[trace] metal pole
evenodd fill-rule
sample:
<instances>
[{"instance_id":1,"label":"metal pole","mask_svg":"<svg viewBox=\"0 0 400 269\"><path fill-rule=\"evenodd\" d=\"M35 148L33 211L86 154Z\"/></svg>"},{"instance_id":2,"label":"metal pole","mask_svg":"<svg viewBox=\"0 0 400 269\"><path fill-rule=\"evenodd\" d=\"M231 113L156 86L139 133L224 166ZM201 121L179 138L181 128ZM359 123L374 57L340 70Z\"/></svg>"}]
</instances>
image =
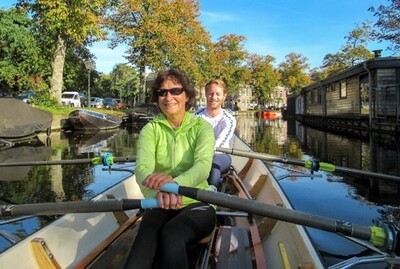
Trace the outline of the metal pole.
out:
<instances>
[{"instance_id":1,"label":"metal pole","mask_svg":"<svg viewBox=\"0 0 400 269\"><path fill-rule=\"evenodd\" d=\"M88 79L87 100L87 104L89 108L90 106L90 75L91 71L95 69L95 62L90 58L89 58L84 61L86 69L88 70Z\"/></svg>"},{"instance_id":2,"label":"metal pole","mask_svg":"<svg viewBox=\"0 0 400 269\"><path fill-rule=\"evenodd\" d=\"M87 104L89 108L91 107L90 100L90 74L91 70L89 67L88 72L88 93L87 100Z\"/></svg>"}]
</instances>

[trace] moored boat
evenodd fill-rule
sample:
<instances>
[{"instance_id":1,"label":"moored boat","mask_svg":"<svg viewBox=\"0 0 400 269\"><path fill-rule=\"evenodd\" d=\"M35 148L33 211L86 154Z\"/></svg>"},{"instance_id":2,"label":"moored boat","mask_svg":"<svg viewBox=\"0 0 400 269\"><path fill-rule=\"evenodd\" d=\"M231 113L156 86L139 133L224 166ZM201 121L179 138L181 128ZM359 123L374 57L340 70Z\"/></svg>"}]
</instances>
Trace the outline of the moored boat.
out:
<instances>
[{"instance_id":1,"label":"moored boat","mask_svg":"<svg viewBox=\"0 0 400 269\"><path fill-rule=\"evenodd\" d=\"M156 104L152 103L145 103L131 109L123 118L123 120L124 124L128 125L133 124L141 124L146 123L152 119L160 112L158 107Z\"/></svg>"},{"instance_id":2,"label":"moored boat","mask_svg":"<svg viewBox=\"0 0 400 269\"><path fill-rule=\"evenodd\" d=\"M49 135L51 131L51 126L53 117L50 112L33 107L21 100L13 98L0 98L0 139L6 141L19 141L34 137L41 132L45 132Z\"/></svg>"},{"instance_id":3,"label":"moored boat","mask_svg":"<svg viewBox=\"0 0 400 269\"><path fill-rule=\"evenodd\" d=\"M266 119L273 120L277 119L282 118L282 114L281 111L276 110L272 110L270 109L268 110L263 110L256 113L256 116L262 118Z\"/></svg>"},{"instance_id":4,"label":"moored boat","mask_svg":"<svg viewBox=\"0 0 400 269\"><path fill-rule=\"evenodd\" d=\"M114 129L120 127L123 118L89 110L79 109L71 112L68 118L70 123L75 130L103 130Z\"/></svg>"}]
</instances>

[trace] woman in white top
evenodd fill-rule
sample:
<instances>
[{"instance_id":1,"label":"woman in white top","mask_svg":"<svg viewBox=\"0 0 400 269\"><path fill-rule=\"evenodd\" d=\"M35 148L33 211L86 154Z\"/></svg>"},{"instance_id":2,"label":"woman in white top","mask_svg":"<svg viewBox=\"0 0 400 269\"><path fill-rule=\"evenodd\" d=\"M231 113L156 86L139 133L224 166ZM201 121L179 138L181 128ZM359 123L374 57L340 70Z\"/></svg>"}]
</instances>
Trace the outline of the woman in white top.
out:
<instances>
[{"instance_id":1,"label":"woman in white top","mask_svg":"<svg viewBox=\"0 0 400 269\"><path fill-rule=\"evenodd\" d=\"M216 143L216 147L220 147L229 148L231 139L232 139L236 126L236 119L232 114L222 108L222 106L227 96L227 91L225 83L222 80L216 79L207 83L205 87L205 93L207 102L207 106L198 110L196 113L198 116L202 117L213 126ZM229 170L231 163L231 157L227 154L217 152L214 155L212 166L208 180L209 184L218 187L221 181L221 174L226 172Z\"/></svg>"}]
</instances>

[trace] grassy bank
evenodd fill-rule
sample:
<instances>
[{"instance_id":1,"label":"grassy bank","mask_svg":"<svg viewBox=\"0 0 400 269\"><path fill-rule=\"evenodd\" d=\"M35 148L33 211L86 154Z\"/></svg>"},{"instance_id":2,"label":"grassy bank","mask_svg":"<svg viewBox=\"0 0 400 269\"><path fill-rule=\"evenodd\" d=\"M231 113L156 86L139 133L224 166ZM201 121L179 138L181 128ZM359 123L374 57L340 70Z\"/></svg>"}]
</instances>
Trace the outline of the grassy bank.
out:
<instances>
[{"instance_id":1,"label":"grassy bank","mask_svg":"<svg viewBox=\"0 0 400 269\"><path fill-rule=\"evenodd\" d=\"M66 117L67 118L69 113L80 108L71 107L63 106L49 106L37 105L34 107L41 109L51 112L54 116ZM81 108L102 113L109 114L109 115L122 116L126 114L126 110L113 110L102 108Z\"/></svg>"}]
</instances>

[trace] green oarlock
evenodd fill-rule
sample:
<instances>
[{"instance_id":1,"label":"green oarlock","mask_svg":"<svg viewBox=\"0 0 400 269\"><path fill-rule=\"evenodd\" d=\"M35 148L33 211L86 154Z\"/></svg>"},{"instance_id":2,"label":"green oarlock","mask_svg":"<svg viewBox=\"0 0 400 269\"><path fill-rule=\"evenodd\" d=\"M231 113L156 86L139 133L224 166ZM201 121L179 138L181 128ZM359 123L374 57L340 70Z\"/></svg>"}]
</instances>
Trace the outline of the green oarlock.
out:
<instances>
[{"instance_id":1,"label":"green oarlock","mask_svg":"<svg viewBox=\"0 0 400 269\"><path fill-rule=\"evenodd\" d=\"M370 241L374 246L381 247L385 246L386 238L386 233L384 228L375 226L371 226L370 228L371 232L371 236Z\"/></svg>"},{"instance_id":2,"label":"green oarlock","mask_svg":"<svg viewBox=\"0 0 400 269\"><path fill-rule=\"evenodd\" d=\"M102 164L102 158L100 157L95 157L91 159L91 163L94 165Z\"/></svg>"}]
</instances>

